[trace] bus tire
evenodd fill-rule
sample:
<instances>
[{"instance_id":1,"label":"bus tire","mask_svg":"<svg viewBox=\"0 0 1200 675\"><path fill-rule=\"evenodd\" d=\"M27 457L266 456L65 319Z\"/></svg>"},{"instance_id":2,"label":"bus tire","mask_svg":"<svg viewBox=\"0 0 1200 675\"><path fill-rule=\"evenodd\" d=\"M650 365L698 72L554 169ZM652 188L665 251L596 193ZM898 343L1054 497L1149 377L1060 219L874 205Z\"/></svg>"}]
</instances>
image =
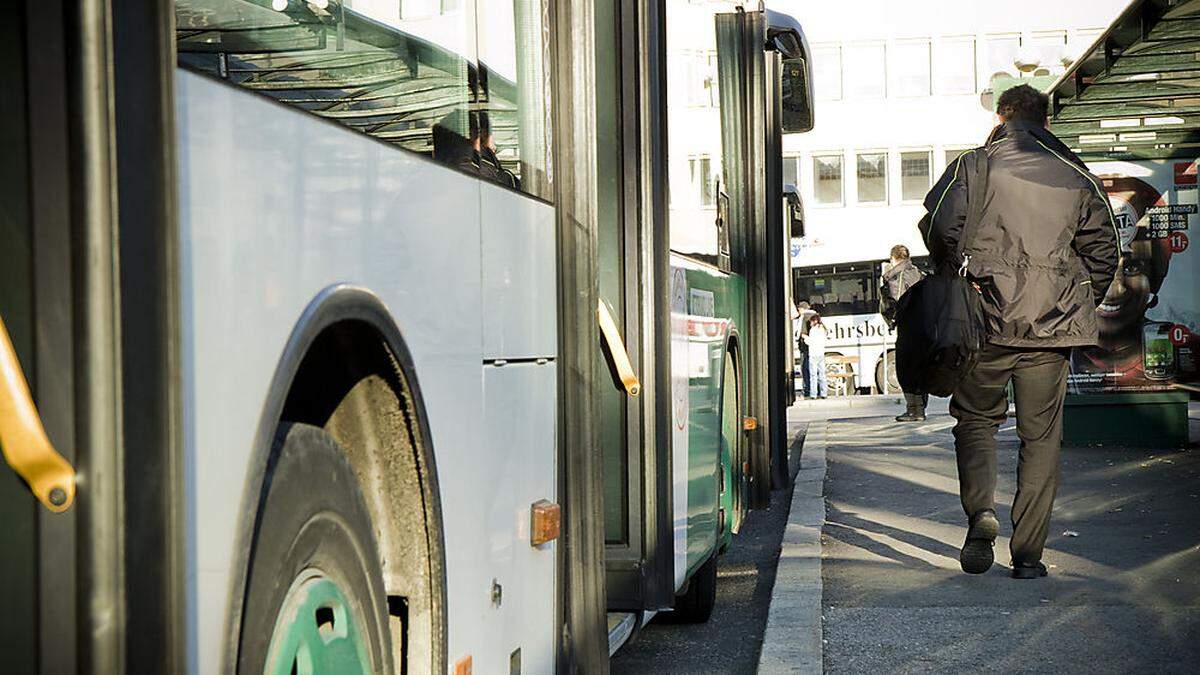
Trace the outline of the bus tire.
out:
<instances>
[{"instance_id":1,"label":"bus tire","mask_svg":"<svg viewBox=\"0 0 1200 675\"><path fill-rule=\"evenodd\" d=\"M277 430L251 549L238 653L238 672L244 674L294 672L298 661L305 660L311 672L327 672L334 669L379 673L393 673L387 597L371 520L357 479L344 451L326 431L312 425L285 423Z\"/></svg>"},{"instance_id":2,"label":"bus tire","mask_svg":"<svg viewBox=\"0 0 1200 675\"><path fill-rule=\"evenodd\" d=\"M671 615L674 622L696 624L708 621L715 606L716 600L717 574L717 556L714 554L698 569L688 582L686 591L682 594L676 596L674 610Z\"/></svg>"},{"instance_id":3,"label":"bus tire","mask_svg":"<svg viewBox=\"0 0 1200 675\"><path fill-rule=\"evenodd\" d=\"M882 394L885 392L884 383L884 362L885 358L888 365L887 370L887 387L886 392L892 394L901 392L895 368L895 350L889 350L877 361L875 369L875 383L878 393Z\"/></svg>"}]
</instances>

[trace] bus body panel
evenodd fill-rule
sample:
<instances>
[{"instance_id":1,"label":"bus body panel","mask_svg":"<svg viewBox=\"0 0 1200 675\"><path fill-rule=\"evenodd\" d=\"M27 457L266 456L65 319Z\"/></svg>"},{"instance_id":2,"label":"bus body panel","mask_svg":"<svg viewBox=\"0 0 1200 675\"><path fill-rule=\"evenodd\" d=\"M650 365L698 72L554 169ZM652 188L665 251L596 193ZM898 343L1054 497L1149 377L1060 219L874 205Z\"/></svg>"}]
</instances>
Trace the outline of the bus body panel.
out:
<instances>
[{"instance_id":1,"label":"bus body panel","mask_svg":"<svg viewBox=\"0 0 1200 675\"><path fill-rule=\"evenodd\" d=\"M298 318L321 289L340 283L360 285L377 293L393 315L409 347L425 403L438 468L446 546L450 660L470 652L482 670L502 670L512 650L520 646L525 663L553 663L554 590L544 585L554 577L556 546L528 547L530 502L555 498L554 362L507 371L483 363L485 309L481 288L480 181L303 113L199 75L177 69L176 100L179 170L183 430L185 458L189 671L220 672L230 617L228 603L244 552L234 550L244 498L250 454L274 370ZM488 225L504 233L535 232L517 219L553 223L553 207L524 200L529 207L489 206ZM544 315L529 323L492 329L524 354L545 344ZM517 302L516 294L534 291L528 285L511 287L502 302ZM492 601L493 580L505 589L499 608ZM488 260L489 269L506 269L502 255ZM524 265L543 265L544 257L525 257ZM535 269L527 279L542 279L545 272Z\"/></svg>"},{"instance_id":2,"label":"bus body panel","mask_svg":"<svg viewBox=\"0 0 1200 675\"><path fill-rule=\"evenodd\" d=\"M686 517L676 511L676 522L686 521L686 543L685 580L713 554L731 527L731 494L738 481L729 481L730 460L721 444L720 427L721 382L729 334L745 321L745 279L673 254L671 260L673 278L682 271L685 291L679 296L687 302L681 331L687 337L672 344L672 362L685 369L687 379L679 378L686 387L687 412L686 447ZM721 495L718 471L726 471L727 491ZM727 517L721 532L718 532L718 513L724 507Z\"/></svg>"},{"instance_id":3,"label":"bus body panel","mask_svg":"<svg viewBox=\"0 0 1200 675\"><path fill-rule=\"evenodd\" d=\"M484 359L499 359L554 357L557 352L557 305L555 269L555 227L554 210L541 203L490 183L481 182L482 309Z\"/></svg>"}]
</instances>

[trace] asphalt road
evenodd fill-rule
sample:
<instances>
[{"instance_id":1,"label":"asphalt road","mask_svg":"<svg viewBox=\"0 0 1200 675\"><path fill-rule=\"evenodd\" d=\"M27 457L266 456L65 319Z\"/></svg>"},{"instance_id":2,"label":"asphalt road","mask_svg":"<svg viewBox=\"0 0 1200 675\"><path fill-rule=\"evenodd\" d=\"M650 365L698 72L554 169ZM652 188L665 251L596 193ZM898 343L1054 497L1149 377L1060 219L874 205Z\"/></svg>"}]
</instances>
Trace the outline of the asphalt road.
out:
<instances>
[{"instance_id":1,"label":"asphalt road","mask_svg":"<svg viewBox=\"0 0 1200 675\"><path fill-rule=\"evenodd\" d=\"M1200 448L1160 451L1109 447L1064 449L1061 483L1044 560L1051 568L1049 578L1021 582L1009 578L1008 534L1018 443L1009 420L1000 431L998 509L1002 527L992 571L976 576L962 574L957 558L966 527L958 498L950 417L937 416L922 424L903 426L881 417L830 424L826 494L828 515L823 534L824 667L828 673L1022 672L1035 673L1196 673L1200 662Z\"/></svg>"},{"instance_id":2,"label":"asphalt road","mask_svg":"<svg viewBox=\"0 0 1200 675\"><path fill-rule=\"evenodd\" d=\"M791 502L791 490L774 492L769 509L753 512L727 552L719 559L717 604L708 623L697 625L671 624L661 614L616 653L611 662L612 673L756 673L783 532ZM803 436L797 436L792 448L798 451ZM802 427L796 426L793 433L801 433Z\"/></svg>"}]
</instances>

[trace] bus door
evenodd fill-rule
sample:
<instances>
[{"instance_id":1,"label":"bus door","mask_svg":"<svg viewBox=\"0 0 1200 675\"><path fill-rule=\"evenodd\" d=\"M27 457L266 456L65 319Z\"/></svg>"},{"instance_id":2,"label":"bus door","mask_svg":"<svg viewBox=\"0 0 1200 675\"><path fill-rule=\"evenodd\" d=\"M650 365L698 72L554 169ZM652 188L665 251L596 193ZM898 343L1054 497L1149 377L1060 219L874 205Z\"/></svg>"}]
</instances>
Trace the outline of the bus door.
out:
<instances>
[{"instance_id":1,"label":"bus door","mask_svg":"<svg viewBox=\"0 0 1200 675\"><path fill-rule=\"evenodd\" d=\"M722 131L726 181L729 188L732 256L743 258L748 290L748 366L746 374L746 407L757 428L748 435L751 474L755 477L750 497L751 508L763 508L769 503L769 491L789 486L786 408L791 399L792 365L790 338L790 223L785 223L782 186L782 134L807 132L813 125L810 53L801 28L793 18L772 11L748 12L740 10L716 16L719 85L722 107Z\"/></svg>"},{"instance_id":2,"label":"bus door","mask_svg":"<svg viewBox=\"0 0 1200 675\"><path fill-rule=\"evenodd\" d=\"M661 122L658 115L648 113L665 104L657 80L657 53L650 54L648 65L638 58L639 41L660 39L649 33L662 29L656 16L635 16L636 11L658 12L652 5L626 0L617 3L595 2L595 65L598 289L600 301L602 344L597 382L599 450L602 457L606 584L611 633L619 642L642 616L641 611L669 608L674 598L670 450L669 316L665 308L654 307L654 298L666 297L667 247L664 229L651 224L665 221L665 201L660 190L642 189L652 177L642 167L662 166L661 130L651 128ZM620 362L625 357L638 383L634 392Z\"/></svg>"},{"instance_id":3,"label":"bus door","mask_svg":"<svg viewBox=\"0 0 1200 675\"><path fill-rule=\"evenodd\" d=\"M171 288L165 245L175 218L168 200L173 172L169 155L171 6L154 0L67 2L60 0L5 0L0 31L4 68L0 75L0 91L5 92L5 124L0 126L0 316L0 440L7 460L0 470L0 587L7 606L0 624L0 646L6 673L182 672L185 662L180 561L182 515L177 446L168 430L176 416L169 362L171 331L166 309Z\"/></svg>"}]
</instances>

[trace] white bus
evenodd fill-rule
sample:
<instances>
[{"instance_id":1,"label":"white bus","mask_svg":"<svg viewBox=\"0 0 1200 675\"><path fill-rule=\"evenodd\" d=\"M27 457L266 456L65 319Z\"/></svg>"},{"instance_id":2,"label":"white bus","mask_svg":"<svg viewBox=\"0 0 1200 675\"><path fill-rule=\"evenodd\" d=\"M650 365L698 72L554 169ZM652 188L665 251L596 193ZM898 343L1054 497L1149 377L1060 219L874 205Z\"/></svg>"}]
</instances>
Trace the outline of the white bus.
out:
<instances>
[{"instance_id":1,"label":"white bus","mask_svg":"<svg viewBox=\"0 0 1200 675\"><path fill-rule=\"evenodd\" d=\"M1 481L5 673L495 673L604 672L610 652L657 611L704 621L715 597L715 562L746 514L788 481L783 397L787 236L779 187L781 134L812 128L809 49L795 20L758 8L716 4L700 26L716 34L724 172L743 176L722 217L694 223L723 244L716 259L671 253L667 195L666 11L662 3L571 0L27 0L11 3L0 28L6 113L0 169L4 224L0 231L0 443L12 468Z\"/></svg>"},{"instance_id":2,"label":"white bus","mask_svg":"<svg viewBox=\"0 0 1200 675\"><path fill-rule=\"evenodd\" d=\"M832 378L833 382L845 381L844 393L901 393L894 366L894 356L896 334L879 313L884 259L793 268L793 293L797 302L806 301L822 318L829 332L826 350L828 371L832 374L847 376ZM913 258L918 267L928 270L928 257Z\"/></svg>"}]
</instances>

